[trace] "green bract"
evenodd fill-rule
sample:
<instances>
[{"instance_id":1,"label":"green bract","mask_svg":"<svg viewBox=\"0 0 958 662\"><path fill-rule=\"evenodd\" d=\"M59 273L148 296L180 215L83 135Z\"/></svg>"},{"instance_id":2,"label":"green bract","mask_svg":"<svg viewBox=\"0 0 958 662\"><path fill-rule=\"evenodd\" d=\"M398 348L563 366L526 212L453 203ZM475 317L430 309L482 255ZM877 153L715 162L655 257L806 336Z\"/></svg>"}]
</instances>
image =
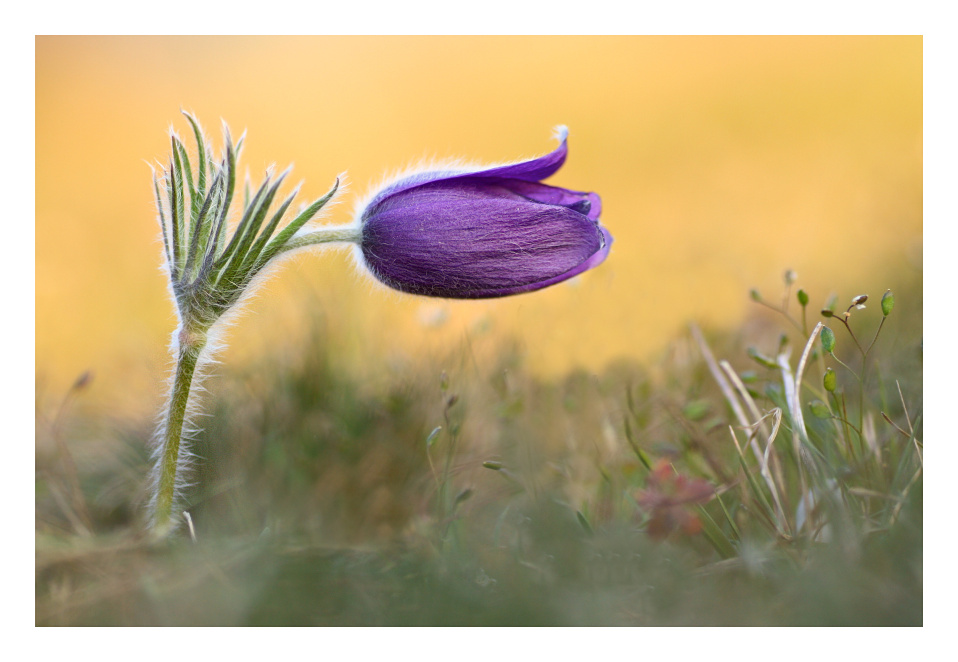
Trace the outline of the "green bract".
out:
<instances>
[{"instance_id":1,"label":"green bract","mask_svg":"<svg viewBox=\"0 0 958 662\"><path fill-rule=\"evenodd\" d=\"M327 194L309 205L282 229L278 229L297 193L295 189L271 214L271 207L288 170L272 181L270 173L244 207L235 229L229 229L229 214L235 191L237 159L243 140L234 145L224 124L225 149L219 161L212 159L212 148L194 117L184 112L195 138L197 151L195 172L183 143L174 133L171 137L173 154L159 179L154 171L154 190L162 233L164 257L180 324L174 334L172 350L176 363L167 409L157 433L151 507L154 532L161 536L173 527L176 504L190 455L180 444L193 430L188 422L194 373L208 355L208 335L212 326L250 290L251 282L283 253L308 244L354 240L356 232L352 227L329 228L302 235L296 234L336 195L338 180Z\"/></svg>"}]
</instances>

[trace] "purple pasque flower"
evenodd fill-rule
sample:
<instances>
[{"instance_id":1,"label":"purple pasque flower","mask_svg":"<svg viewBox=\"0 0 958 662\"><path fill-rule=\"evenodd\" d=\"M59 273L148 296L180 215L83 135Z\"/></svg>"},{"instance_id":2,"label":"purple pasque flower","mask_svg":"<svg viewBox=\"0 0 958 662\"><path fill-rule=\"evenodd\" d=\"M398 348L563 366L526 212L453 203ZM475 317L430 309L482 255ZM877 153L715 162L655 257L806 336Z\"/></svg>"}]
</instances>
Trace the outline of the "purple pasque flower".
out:
<instances>
[{"instance_id":1,"label":"purple pasque flower","mask_svg":"<svg viewBox=\"0 0 958 662\"><path fill-rule=\"evenodd\" d=\"M512 164L484 167L457 167L405 174L383 187L361 206L357 215L361 237L359 244L361 259L375 277L389 287L408 293L439 297L469 299L501 297L540 289L573 277L600 264L607 257L613 237L599 223L601 204L598 194L553 187L540 182L561 168L567 156L567 130L561 126L556 133L561 145L545 156Z\"/></svg>"}]
</instances>

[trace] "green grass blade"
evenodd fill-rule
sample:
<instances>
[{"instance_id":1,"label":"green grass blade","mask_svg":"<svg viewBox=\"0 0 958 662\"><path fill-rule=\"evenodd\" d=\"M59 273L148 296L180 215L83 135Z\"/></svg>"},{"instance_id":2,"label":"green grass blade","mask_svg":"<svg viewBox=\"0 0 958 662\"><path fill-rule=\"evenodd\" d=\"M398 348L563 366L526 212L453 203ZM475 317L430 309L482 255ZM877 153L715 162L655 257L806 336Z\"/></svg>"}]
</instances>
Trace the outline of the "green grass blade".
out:
<instances>
[{"instance_id":1,"label":"green grass blade","mask_svg":"<svg viewBox=\"0 0 958 662\"><path fill-rule=\"evenodd\" d=\"M715 549L718 554L724 559L735 557L736 553L735 547L704 507L700 505L696 507L702 517L701 521L703 525L702 532Z\"/></svg>"},{"instance_id":2,"label":"green grass blade","mask_svg":"<svg viewBox=\"0 0 958 662\"><path fill-rule=\"evenodd\" d=\"M727 521L731 527L735 535L736 539L740 541L742 536L740 531L734 520L731 516L726 507L719 494L716 494L716 500L719 504Z\"/></svg>"}]
</instances>

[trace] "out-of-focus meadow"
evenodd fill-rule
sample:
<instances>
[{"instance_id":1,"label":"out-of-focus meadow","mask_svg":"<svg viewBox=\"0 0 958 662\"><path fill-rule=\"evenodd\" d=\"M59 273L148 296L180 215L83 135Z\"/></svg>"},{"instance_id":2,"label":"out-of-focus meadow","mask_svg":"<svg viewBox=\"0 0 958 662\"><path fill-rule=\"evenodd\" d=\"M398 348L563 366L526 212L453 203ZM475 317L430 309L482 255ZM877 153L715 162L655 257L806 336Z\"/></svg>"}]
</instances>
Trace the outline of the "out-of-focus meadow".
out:
<instances>
[{"instance_id":1,"label":"out-of-focus meadow","mask_svg":"<svg viewBox=\"0 0 958 662\"><path fill-rule=\"evenodd\" d=\"M191 110L217 139L221 117L237 132L249 130L243 161L255 183L269 164L295 164L292 181L304 180L302 200L320 197L339 173L347 170L351 188L328 218L348 222L355 199L389 172L426 157L502 161L544 153L554 147L550 130L559 123L570 126L570 159L552 182L603 196L603 222L616 238L608 263L572 283L530 295L489 302L446 303L392 294L358 276L347 251L309 254L288 264L231 334L229 363L277 351L267 343L294 343L316 314L322 314L336 349L375 374L467 341L475 352L493 351L503 337L519 341L526 363L540 374L558 375L575 366L597 371L620 357L644 358L658 351L690 320L732 326L747 312L747 289L775 284L784 268L796 269L808 290L826 293L837 281L854 290L884 291L892 273L920 269L922 226L922 43L920 38L364 37L268 38L39 38L36 44L36 368L42 389L60 393L84 370L98 375L86 399L116 412L156 410L174 318L159 265L160 253L148 164L169 153L168 126L187 134L180 108Z\"/></svg>"},{"instance_id":2,"label":"out-of-focus meadow","mask_svg":"<svg viewBox=\"0 0 958 662\"><path fill-rule=\"evenodd\" d=\"M551 37L41 38L36 41L36 524L37 624L380 625L918 624L922 623L922 38ZM449 302L396 294L362 277L347 250L312 250L283 264L226 335L229 345L209 378L187 506L191 524L158 545L142 536L151 432L166 388L169 337L176 323L164 282L149 166L169 155L168 125L189 136L180 108L191 110L220 145L220 118L247 135L241 162L257 185L266 166L293 163L303 202L316 200L346 170L350 188L322 222L348 223L356 199L389 172L433 156L499 163L553 150L552 127L570 126L570 158L551 183L602 195L602 221L616 239L607 262L573 281L530 294L490 301ZM833 305L834 354L812 332L824 306ZM850 334L840 320L853 295L870 294L867 309L850 308ZM723 389L709 347L734 382ZM788 394L794 370L805 376L797 399ZM810 295L804 316L797 288ZM768 310L788 302L787 316Z\"/></svg>"}]
</instances>

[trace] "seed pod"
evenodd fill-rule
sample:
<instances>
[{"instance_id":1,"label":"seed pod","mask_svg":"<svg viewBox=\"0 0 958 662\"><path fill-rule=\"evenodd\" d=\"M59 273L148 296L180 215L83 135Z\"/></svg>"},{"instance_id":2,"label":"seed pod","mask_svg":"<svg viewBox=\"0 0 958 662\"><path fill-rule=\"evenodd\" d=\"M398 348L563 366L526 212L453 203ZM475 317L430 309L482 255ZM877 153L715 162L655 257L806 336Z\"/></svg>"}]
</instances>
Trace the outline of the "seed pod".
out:
<instances>
[{"instance_id":1,"label":"seed pod","mask_svg":"<svg viewBox=\"0 0 958 662\"><path fill-rule=\"evenodd\" d=\"M835 336L833 331L828 327L826 326L822 328L821 335L821 341L823 350L831 354L835 345Z\"/></svg>"},{"instance_id":2,"label":"seed pod","mask_svg":"<svg viewBox=\"0 0 958 662\"><path fill-rule=\"evenodd\" d=\"M830 393L835 391L837 384L837 377L835 371L831 368L827 368L823 378L823 385L826 391L830 392Z\"/></svg>"},{"instance_id":3,"label":"seed pod","mask_svg":"<svg viewBox=\"0 0 958 662\"><path fill-rule=\"evenodd\" d=\"M881 302L881 308L883 316L887 317L893 309L894 303L894 296L891 290L887 290L882 297Z\"/></svg>"},{"instance_id":4,"label":"seed pod","mask_svg":"<svg viewBox=\"0 0 958 662\"><path fill-rule=\"evenodd\" d=\"M830 417L831 413L828 407L821 400L813 400L809 406L811 411L814 416L821 419L825 419Z\"/></svg>"}]
</instances>

